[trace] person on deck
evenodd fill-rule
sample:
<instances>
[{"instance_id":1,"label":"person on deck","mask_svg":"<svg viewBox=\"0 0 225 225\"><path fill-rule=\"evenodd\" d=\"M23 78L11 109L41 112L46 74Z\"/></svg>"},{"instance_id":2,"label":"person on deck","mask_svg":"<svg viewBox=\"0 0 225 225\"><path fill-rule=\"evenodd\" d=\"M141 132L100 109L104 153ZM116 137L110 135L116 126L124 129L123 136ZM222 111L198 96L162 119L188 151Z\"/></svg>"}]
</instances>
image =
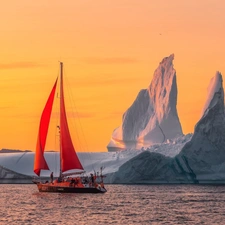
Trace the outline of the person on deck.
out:
<instances>
[{"instance_id":1,"label":"person on deck","mask_svg":"<svg viewBox=\"0 0 225 225\"><path fill-rule=\"evenodd\" d=\"M53 173L52 171L50 175L51 183L53 183Z\"/></svg>"},{"instance_id":2,"label":"person on deck","mask_svg":"<svg viewBox=\"0 0 225 225\"><path fill-rule=\"evenodd\" d=\"M94 182L95 182L93 174L91 172L90 176L91 174L91 185L94 186Z\"/></svg>"}]
</instances>

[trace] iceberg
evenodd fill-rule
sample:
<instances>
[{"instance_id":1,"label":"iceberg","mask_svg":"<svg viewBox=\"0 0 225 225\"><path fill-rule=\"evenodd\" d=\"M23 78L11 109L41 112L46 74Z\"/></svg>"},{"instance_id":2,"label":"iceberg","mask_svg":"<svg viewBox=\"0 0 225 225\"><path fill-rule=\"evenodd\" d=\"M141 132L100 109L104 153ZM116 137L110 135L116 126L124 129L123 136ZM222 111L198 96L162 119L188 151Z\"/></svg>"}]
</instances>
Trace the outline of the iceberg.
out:
<instances>
[{"instance_id":1,"label":"iceberg","mask_svg":"<svg viewBox=\"0 0 225 225\"><path fill-rule=\"evenodd\" d=\"M203 182L209 180L225 180L225 125L224 102L224 93L222 76L220 72L217 72L215 76L211 80L208 88L208 92L207 99L205 105L203 109L203 113L201 118L198 122L195 127L194 133L190 142L186 143L181 152L175 157L176 163L179 163L182 170L188 173L191 170L195 174L197 181Z\"/></svg>"},{"instance_id":2,"label":"iceberg","mask_svg":"<svg viewBox=\"0 0 225 225\"><path fill-rule=\"evenodd\" d=\"M128 110L124 113L121 126L120 126L113 131L111 139L107 147L109 151L115 151L123 149L138 149L158 143L163 143L168 139L172 139L183 135L182 128L179 119L176 107L177 103L177 91L176 72L173 66L174 55L173 54L168 57L165 57L160 63L157 69L155 70L153 78L148 88L141 90L133 103Z\"/></svg>"},{"instance_id":3,"label":"iceberg","mask_svg":"<svg viewBox=\"0 0 225 225\"><path fill-rule=\"evenodd\" d=\"M0 183L28 183L30 182L32 177L30 176L29 176L22 174L19 173L11 170L2 166L0 166Z\"/></svg>"},{"instance_id":4,"label":"iceberg","mask_svg":"<svg viewBox=\"0 0 225 225\"><path fill-rule=\"evenodd\" d=\"M225 132L224 95L222 76L218 71L215 76L211 80L209 85L207 99L204 107L202 116L196 125L194 130L194 134L190 137L189 141L185 142L183 147L179 153L173 157L154 152L150 148L123 164L117 172L109 174L107 182L112 183L225 183Z\"/></svg>"}]
</instances>

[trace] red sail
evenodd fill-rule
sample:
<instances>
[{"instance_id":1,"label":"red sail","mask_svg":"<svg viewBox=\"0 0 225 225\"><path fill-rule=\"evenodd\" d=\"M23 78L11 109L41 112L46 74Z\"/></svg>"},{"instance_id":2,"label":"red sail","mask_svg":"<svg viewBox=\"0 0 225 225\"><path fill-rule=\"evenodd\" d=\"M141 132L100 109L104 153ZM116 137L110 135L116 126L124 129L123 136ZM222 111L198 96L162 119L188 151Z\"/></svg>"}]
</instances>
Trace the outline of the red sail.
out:
<instances>
[{"instance_id":1,"label":"red sail","mask_svg":"<svg viewBox=\"0 0 225 225\"><path fill-rule=\"evenodd\" d=\"M71 137L69 131L66 115L65 108L64 96L63 85L63 78L62 63L61 65L61 85L60 91L61 89L60 100L60 131L61 151L61 168L62 172L64 172L73 169L79 169L83 170L83 167L80 162L79 158L78 158L73 145Z\"/></svg>"},{"instance_id":2,"label":"red sail","mask_svg":"<svg viewBox=\"0 0 225 225\"><path fill-rule=\"evenodd\" d=\"M40 122L39 129L38 137L37 141L35 158L34 163L34 172L39 176L40 176L40 172L42 169L45 170L49 170L49 168L44 157L44 152L48 130L49 124L52 108L54 98L57 82L58 79L56 79L56 81L53 87L45 106L44 110L43 110Z\"/></svg>"}]
</instances>

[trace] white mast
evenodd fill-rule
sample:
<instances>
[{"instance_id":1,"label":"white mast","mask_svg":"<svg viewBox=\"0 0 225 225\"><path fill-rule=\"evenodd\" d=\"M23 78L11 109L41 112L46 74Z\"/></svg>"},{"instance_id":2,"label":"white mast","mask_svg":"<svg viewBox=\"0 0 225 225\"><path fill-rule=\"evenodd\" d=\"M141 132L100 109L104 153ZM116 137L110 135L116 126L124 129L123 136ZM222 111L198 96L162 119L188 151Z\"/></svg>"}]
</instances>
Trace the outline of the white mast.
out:
<instances>
[{"instance_id":1,"label":"white mast","mask_svg":"<svg viewBox=\"0 0 225 225\"><path fill-rule=\"evenodd\" d=\"M63 72L63 62L60 62L60 116L61 114L61 100L63 96L62 90L62 86ZM61 132L59 136L60 146L60 160L59 158L60 162L60 176L58 177L62 178L62 167L61 163L62 153L61 136ZM61 116L60 117L61 119Z\"/></svg>"}]
</instances>

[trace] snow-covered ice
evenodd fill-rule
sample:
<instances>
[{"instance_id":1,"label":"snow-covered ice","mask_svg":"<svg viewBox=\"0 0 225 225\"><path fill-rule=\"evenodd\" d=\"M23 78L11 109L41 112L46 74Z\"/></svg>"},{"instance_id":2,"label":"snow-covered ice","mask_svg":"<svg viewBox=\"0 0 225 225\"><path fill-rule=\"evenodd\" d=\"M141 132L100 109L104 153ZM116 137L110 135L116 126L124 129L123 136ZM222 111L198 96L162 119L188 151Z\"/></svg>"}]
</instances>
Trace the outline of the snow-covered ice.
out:
<instances>
[{"instance_id":1,"label":"snow-covered ice","mask_svg":"<svg viewBox=\"0 0 225 225\"><path fill-rule=\"evenodd\" d=\"M163 155L172 157L178 154L186 142L190 140L192 134L187 134L189 135L179 137L173 140L168 139L165 143L161 144L157 144L145 149L143 148L140 150L125 150L117 152L97 152L83 153L79 152L77 153L85 170L87 174L93 173L93 171L99 171L100 167L103 167L103 174L109 174L118 171L121 166L128 161L141 153L146 151L150 152L159 153ZM23 174L31 176L36 176L33 171L34 156L35 152L26 152L22 153L0 153L0 165L13 171ZM50 171L43 170L41 173L41 176L49 176L52 170L56 176L58 176L59 166L59 152L46 152L45 157L50 169Z\"/></svg>"}]
</instances>

